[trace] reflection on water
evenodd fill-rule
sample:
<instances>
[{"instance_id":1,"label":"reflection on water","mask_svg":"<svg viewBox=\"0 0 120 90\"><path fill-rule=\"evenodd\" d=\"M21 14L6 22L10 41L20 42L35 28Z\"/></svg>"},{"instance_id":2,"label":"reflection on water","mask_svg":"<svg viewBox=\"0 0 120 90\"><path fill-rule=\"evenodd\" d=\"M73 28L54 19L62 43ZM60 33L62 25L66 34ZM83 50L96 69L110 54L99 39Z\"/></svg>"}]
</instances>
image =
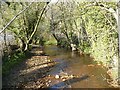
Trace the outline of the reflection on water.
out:
<instances>
[{"instance_id":1,"label":"reflection on water","mask_svg":"<svg viewBox=\"0 0 120 90\"><path fill-rule=\"evenodd\" d=\"M55 83L52 87L51 85L50 88L62 88L60 87L65 88L71 88L71 84L77 82L79 82L88 78L90 77L87 75L83 75L85 76L82 76L78 78L73 78L66 80L62 82L60 82L56 84Z\"/></svg>"},{"instance_id":2,"label":"reflection on water","mask_svg":"<svg viewBox=\"0 0 120 90\"><path fill-rule=\"evenodd\" d=\"M56 77L55 76L55 75L59 75L61 77L64 75L61 75L61 71L65 73L67 73L68 76L73 75L71 76L75 76L73 78L61 79L62 78L56 79L55 78L51 80L52 82L50 84L51 87L49 88L65 88L69 87L74 88L106 88L110 87L102 76L107 77L106 70L107 69L102 68L102 66L94 64L94 63L91 57L87 55L80 56L80 55L75 52L71 52L61 48L59 48L56 46L46 46L45 48L45 52L49 55L51 56L49 57L57 63L54 67L49 73L49 75Z\"/></svg>"}]
</instances>

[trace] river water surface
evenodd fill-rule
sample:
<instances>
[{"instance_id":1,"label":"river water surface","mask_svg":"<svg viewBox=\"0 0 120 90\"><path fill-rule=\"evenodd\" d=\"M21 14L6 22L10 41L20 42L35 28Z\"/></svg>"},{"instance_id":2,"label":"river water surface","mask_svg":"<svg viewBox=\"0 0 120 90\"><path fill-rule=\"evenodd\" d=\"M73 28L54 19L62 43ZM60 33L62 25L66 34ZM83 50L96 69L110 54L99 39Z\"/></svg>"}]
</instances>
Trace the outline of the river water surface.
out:
<instances>
[{"instance_id":1,"label":"river water surface","mask_svg":"<svg viewBox=\"0 0 120 90\"><path fill-rule=\"evenodd\" d=\"M57 63L50 72L48 72L49 75L54 77L55 78L51 78L49 82L50 88L107 88L111 87L107 84L106 78L108 77L106 73L106 69L104 68L100 65L95 64L95 63L91 57L87 55L80 55L75 52L71 52L67 50L60 48L59 48L56 46L46 46L45 49L46 54L50 55L50 58L56 62ZM69 77L64 77L67 76Z\"/></svg>"}]
</instances>

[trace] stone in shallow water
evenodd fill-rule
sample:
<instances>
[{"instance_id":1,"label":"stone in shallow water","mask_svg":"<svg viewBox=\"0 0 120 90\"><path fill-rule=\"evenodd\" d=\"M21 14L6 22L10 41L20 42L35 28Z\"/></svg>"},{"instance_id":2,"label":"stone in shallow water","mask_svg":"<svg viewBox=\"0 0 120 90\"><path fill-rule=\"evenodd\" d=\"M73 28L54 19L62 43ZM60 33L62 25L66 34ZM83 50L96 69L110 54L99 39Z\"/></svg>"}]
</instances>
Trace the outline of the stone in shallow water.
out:
<instances>
[{"instance_id":1,"label":"stone in shallow water","mask_svg":"<svg viewBox=\"0 0 120 90\"><path fill-rule=\"evenodd\" d=\"M61 77L59 75L55 75L56 80L57 79Z\"/></svg>"}]
</instances>

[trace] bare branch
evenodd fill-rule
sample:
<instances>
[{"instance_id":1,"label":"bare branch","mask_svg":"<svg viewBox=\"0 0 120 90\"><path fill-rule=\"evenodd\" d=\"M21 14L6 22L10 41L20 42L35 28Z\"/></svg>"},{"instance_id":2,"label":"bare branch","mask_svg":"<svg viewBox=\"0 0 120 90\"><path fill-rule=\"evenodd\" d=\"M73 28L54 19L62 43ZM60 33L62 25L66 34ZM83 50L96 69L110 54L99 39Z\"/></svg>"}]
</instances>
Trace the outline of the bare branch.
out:
<instances>
[{"instance_id":1,"label":"bare branch","mask_svg":"<svg viewBox=\"0 0 120 90\"><path fill-rule=\"evenodd\" d=\"M29 8L32 3L32 1L30 4L21 11L10 20L5 26L5 28L4 26L1 32L0 30L0 35L5 29L6 31L6 29L17 17L27 9Z\"/></svg>"}]
</instances>

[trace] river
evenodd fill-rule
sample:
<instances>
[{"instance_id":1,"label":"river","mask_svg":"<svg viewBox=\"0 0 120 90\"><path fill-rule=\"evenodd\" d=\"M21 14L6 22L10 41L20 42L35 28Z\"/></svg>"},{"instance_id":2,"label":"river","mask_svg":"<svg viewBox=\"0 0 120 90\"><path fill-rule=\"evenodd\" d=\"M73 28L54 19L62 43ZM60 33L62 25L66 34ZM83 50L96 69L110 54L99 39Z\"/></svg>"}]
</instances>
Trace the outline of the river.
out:
<instances>
[{"instance_id":1,"label":"river","mask_svg":"<svg viewBox=\"0 0 120 90\"><path fill-rule=\"evenodd\" d=\"M92 58L88 55L80 55L75 52L71 52L68 50L63 49L56 46L46 46L45 49L46 54L50 55L50 58L56 62L57 63L53 68L48 74L57 78L51 78L49 84L51 89L52 88L69 88L67 87L74 88L108 88L110 87L107 82L106 79L107 77L108 79L108 75L106 74L106 70L103 66L95 64L95 63ZM71 78L62 78L61 79L62 75L67 75L69 77L73 77Z\"/></svg>"},{"instance_id":2,"label":"river","mask_svg":"<svg viewBox=\"0 0 120 90\"><path fill-rule=\"evenodd\" d=\"M9 87L26 88L47 88L51 89L55 88L107 88L112 87L107 83L106 79L108 78L107 71L104 67L95 63L92 58L88 55L80 55L76 52L72 52L69 50L65 50L67 49L60 48L54 45L50 45L52 46L45 46L44 49L38 48L36 48L34 53L39 53L42 49L44 53L45 51L44 55L35 54L22 62L12 70L11 71L9 75L3 78L3 87L5 88ZM33 50L34 52L34 49Z\"/></svg>"}]
</instances>

